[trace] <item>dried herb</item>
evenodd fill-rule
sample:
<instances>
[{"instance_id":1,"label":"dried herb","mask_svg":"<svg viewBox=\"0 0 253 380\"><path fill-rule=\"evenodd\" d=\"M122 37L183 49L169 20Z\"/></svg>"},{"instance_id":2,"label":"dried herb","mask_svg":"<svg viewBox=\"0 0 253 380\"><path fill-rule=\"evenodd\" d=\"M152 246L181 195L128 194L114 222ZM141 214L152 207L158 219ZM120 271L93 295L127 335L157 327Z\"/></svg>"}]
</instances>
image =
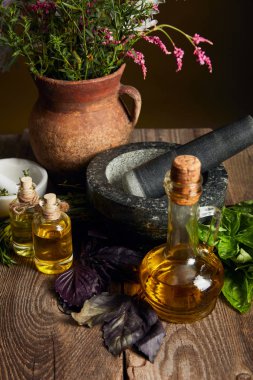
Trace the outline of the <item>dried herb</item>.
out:
<instances>
[{"instance_id":1,"label":"dried herb","mask_svg":"<svg viewBox=\"0 0 253 380\"><path fill-rule=\"evenodd\" d=\"M11 257L11 230L9 222L9 220L3 220L1 221L0 222L0 263L9 266L12 264L16 264L16 263Z\"/></svg>"},{"instance_id":2,"label":"dried herb","mask_svg":"<svg viewBox=\"0 0 253 380\"><path fill-rule=\"evenodd\" d=\"M0 196L6 196L10 195L7 189L5 188L0 188Z\"/></svg>"},{"instance_id":3,"label":"dried herb","mask_svg":"<svg viewBox=\"0 0 253 380\"><path fill-rule=\"evenodd\" d=\"M24 176L30 176L30 169L28 168L23 170L22 169L23 175Z\"/></svg>"},{"instance_id":4,"label":"dried herb","mask_svg":"<svg viewBox=\"0 0 253 380\"><path fill-rule=\"evenodd\" d=\"M125 349L136 345L139 351L143 353L149 360L153 362L162 343L165 333L162 325L153 309L146 303L130 296L122 295L109 295L107 292L100 295L96 296L85 302L83 307L80 313L72 313L72 317L80 324L86 325L90 327L98 323L103 323L103 335L106 347L114 355L118 355Z\"/></svg>"}]
</instances>

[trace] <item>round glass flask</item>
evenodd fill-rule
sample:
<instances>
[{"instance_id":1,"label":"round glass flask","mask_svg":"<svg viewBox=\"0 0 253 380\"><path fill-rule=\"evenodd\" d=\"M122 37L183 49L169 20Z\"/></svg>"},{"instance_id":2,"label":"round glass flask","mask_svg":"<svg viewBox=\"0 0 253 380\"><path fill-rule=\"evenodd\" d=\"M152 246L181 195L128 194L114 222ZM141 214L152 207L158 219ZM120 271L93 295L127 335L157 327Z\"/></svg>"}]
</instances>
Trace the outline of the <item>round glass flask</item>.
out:
<instances>
[{"instance_id":1,"label":"round glass flask","mask_svg":"<svg viewBox=\"0 0 253 380\"><path fill-rule=\"evenodd\" d=\"M223 285L224 273L223 267L221 262L211 249L199 244L198 233L198 202L202 192L201 179L201 164L197 157L186 155L175 157L170 172L166 174L164 182L165 189L169 198L167 243L154 248L144 257L140 267L140 280L142 291L146 300L155 310L160 317L168 322L181 323L193 322L207 316L214 308L219 294Z\"/></svg>"}]
</instances>

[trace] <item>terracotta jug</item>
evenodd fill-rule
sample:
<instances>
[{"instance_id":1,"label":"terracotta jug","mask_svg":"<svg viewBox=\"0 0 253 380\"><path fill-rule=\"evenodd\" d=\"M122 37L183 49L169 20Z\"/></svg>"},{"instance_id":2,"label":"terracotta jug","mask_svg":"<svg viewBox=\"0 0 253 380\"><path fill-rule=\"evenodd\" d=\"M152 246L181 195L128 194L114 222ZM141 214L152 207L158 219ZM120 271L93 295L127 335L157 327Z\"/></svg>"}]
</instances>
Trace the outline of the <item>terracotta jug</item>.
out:
<instances>
[{"instance_id":1,"label":"terracotta jug","mask_svg":"<svg viewBox=\"0 0 253 380\"><path fill-rule=\"evenodd\" d=\"M116 72L107 76L95 79L78 81L71 81L57 80L45 77L36 77L35 82L38 88L39 96L30 116L29 126L30 140L33 151L38 162L51 171L60 172L81 170L93 156L102 151L123 144L127 142L131 132L138 120L141 107L141 97L139 93L134 87L123 85L119 82L126 65L122 65ZM130 116L120 97L123 93L129 95L134 101L133 111Z\"/></svg>"}]
</instances>

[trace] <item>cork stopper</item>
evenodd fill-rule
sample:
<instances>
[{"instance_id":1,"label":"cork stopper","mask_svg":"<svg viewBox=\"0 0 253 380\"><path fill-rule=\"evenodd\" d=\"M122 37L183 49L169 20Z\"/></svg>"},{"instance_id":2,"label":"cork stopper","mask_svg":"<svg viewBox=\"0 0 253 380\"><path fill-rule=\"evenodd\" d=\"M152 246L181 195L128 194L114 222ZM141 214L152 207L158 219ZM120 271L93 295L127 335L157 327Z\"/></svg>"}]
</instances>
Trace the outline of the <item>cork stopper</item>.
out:
<instances>
[{"instance_id":1,"label":"cork stopper","mask_svg":"<svg viewBox=\"0 0 253 380\"><path fill-rule=\"evenodd\" d=\"M202 193L202 189L201 164L200 160L196 157L191 155L182 155L175 158L172 164L171 171L166 174L164 182L165 191L170 195L170 199L175 203L181 205L192 205L196 203L199 199Z\"/></svg>"},{"instance_id":2,"label":"cork stopper","mask_svg":"<svg viewBox=\"0 0 253 380\"><path fill-rule=\"evenodd\" d=\"M56 194L52 193L47 193L49 194L45 194L44 197L45 203L47 206L48 207L55 206L57 201Z\"/></svg>"},{"instance_id":3,"label":"cork stopper","mask_svg":"<svg viewBox=\"0 0 253 380\"><path fill-rule=\"evenodd\" d=\"M48 220L55 220L60 218L61 212L56 195L57 194L52 193L48 193L44 195L44 203L42 207L44 217Z\"/></svg>"},{"instance_id":4,"label":"cork stopper","mask_svg":"<svg viewBox=\"0 0 253 380\"><path fill-rule=\"evenodd\" d=\"M32 181L32 178L29 176L25 176L20 179L20 185L19 190L17 196L20 202L23 203L29 203L32 205L34 205L38 203L39 198L37 192L36 194L35 186Z\"/></svg>"},{"instance_id":5,"label":"cork stopper","mask_svg":"<svg viewBox=\"0 0 253 380\"><path fill-rule=\"evenodd\" d=\"M28 176L25 176L21 178L20 181L20 185L22 188L22 189L26 190L31 188L32 186L32 178Z\"/></svg>"},{"instance_id":6,"label":"cork stopper","mask_svg":"<svg viewBox=\"0 0 253 380\"><path fill-rule=\"evenodd\" d=\"M182 156L177 156L174 160L172 164L171 171L171 180L182 184L193 183L197 183L200 181L201 177L201 164L200 160L196 157L191 155L180 155Z\"/></svg>"}]
</instances>

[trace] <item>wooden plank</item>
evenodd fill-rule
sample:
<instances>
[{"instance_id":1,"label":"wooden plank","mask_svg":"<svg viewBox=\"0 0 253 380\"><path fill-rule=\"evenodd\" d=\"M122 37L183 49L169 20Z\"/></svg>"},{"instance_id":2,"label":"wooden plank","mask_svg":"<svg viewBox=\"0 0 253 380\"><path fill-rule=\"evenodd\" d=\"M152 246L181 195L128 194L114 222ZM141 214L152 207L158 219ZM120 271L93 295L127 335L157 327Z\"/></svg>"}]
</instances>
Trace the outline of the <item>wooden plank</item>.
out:
<instances>
[{"instance_id":1,"label":"wooden plank","mask_svg":"<svg viewBox=\"0 0 253 380\"><path fill-rule=\"evenodd\" d=\"M150 363L128 349L126 357L127 374L130 380L174 380L197 379L205 380L209 379L218 380L230 379L249 380L253 377L253 341L252 337L253 309L245 315L241 315L228 306L221 295L215 309L209 316L201 321L190 324L166 324L167 336L154 364ZM224 163L229 175L229 183L226 201L227 204L232 204L245 199L253 199L253 146ZM208 131L209 130L140 130L135 134L137 141L152 140L161 140L184 143Z\"/></svg>"}]
</instances>

